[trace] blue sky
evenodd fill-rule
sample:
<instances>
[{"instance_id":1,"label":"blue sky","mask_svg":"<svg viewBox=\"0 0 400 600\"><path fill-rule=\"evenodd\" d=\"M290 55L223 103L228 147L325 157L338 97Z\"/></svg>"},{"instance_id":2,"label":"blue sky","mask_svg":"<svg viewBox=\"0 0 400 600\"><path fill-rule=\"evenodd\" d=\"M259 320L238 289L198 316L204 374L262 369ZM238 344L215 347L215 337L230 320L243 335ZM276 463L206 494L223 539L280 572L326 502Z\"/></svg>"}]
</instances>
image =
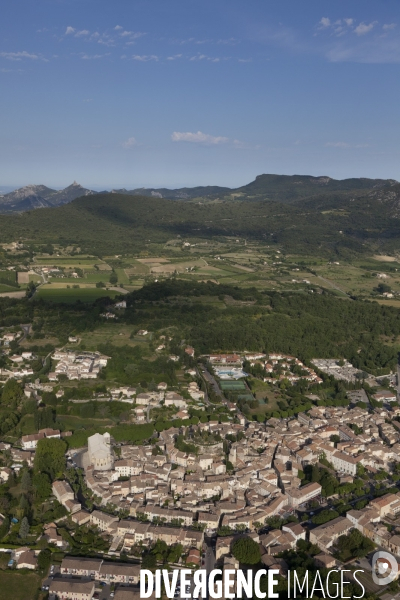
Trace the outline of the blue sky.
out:
<instances>
[{"instance_id":1,"label":"blue sky","mask_svg":"<svg viewBox=\"0 0 400 600\"><path fill-rule=\"evenodd\" d=\"M261 173L328 175L337 178L357 176L400 179L400 2L394 0L146 0L4 0L0 25L0 187L40 183L61 188L75 180L86 186L99 188L152 186L243 185Z\"/></svg>"}]
</instances>

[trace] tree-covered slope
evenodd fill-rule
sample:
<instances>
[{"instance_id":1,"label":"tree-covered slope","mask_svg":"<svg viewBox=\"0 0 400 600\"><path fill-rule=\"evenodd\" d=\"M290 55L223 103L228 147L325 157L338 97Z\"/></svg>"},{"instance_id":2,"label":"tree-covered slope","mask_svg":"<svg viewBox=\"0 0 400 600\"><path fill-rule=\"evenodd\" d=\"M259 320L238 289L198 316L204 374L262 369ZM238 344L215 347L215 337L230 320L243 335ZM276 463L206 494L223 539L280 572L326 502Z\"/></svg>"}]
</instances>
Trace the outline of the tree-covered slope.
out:
<instances>
[{"instance_id":1,"label":"tree-covered slope","mask_svg":"<svg viewBox=\"0 0 400 600\"><path fill-rule=\"evenodd\" d=\"M346 192L322 193L289 205L267 200L250 202L228 201L196 203L138 196L127 196L116 194L99 194L80 198L64 206L33 211L17 215L0 215L1 242L5 242L20 239L26 242L43 243L79 244L84 250L101 254L112 252L118 253L142 250L149 241L164 243L178 235L194 239L224 238L233 236L283 246L286 251L294 253L315 253L328 256L370 253L382 250L395 250L399 248L400 234L399 204L400 200L399 185L395 185L389 191L385 189L369 191L356 195L350 195Z\"/></svg>"}]
</instances>

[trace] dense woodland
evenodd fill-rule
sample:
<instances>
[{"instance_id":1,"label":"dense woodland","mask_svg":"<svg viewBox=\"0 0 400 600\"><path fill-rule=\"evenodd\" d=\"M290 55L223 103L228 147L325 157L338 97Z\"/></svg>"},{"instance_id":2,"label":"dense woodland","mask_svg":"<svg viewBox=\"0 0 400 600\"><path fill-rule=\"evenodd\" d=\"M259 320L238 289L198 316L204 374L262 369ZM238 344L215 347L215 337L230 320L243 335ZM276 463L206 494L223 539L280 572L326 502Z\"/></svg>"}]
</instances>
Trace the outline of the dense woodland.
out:
<instances>
[{"instance_id":1,"label":"dense woodland","mask_svg":"<svg viewBox=\"0 0 400 600\"><path fill-rule=\"evenodd\" d=\"M279 351L292 354L303 360L319 357L344 357L358 368L377 374L387 372L395 367L397 359L397 338L400 334L400 312L394 307L382 306L375 302L340 299L327 293L315 294L260 292L251 289L243 289L209 283L191 283L172 279L164 283L154 283L126 296L128 306L120 321L156 332L170 327L177 337L195 346L198 353L236 350ZM91 304L59 305L52 303L1 298L0 303L0 327L18 326L22 323L33 323L33 340L47 335L57 338L60 344L66 343L68 334L94 330L101 322L100 315L110 301L104 297ZM234 305L218 306L202 303L202 296L215 296L223 300L226 295L239 301ZM125 360L124 353L104 347L102 352L115 354L112 369L121 369L117 365ZM156 362L154 368L168 373L167 365ZM52 348L43 347L46 355Z\"/></svg>"},{"instance_id":2,"label":"dense woodland","mask_svg":"<svg viewBox=\"0 0 400 600\"><path fill-rule=\"evenodd\" d=\"M262 180L256 180L253 187L240 198L221 198L212 200L174 201L166 199L122 194L102 194L79 198L64 206L31 211L20 215L0 215L0 228L4 241L22 240L27 246L40 238L41 243L57 243L64 247L75 243L85 251L101 256L107 254L140 252L152 243L165 243L178 235L200 240L225 240L233 236L285 246L287 252L325 256L349 257L366 254L379 250L389 251L397 248L400 228L399 211L400 185L391 185L373 190L358 183L355 188L332 187L308 185L305 197L301 186L286 185L275 188L263 186Z\"/></svg>"}]
</instances>

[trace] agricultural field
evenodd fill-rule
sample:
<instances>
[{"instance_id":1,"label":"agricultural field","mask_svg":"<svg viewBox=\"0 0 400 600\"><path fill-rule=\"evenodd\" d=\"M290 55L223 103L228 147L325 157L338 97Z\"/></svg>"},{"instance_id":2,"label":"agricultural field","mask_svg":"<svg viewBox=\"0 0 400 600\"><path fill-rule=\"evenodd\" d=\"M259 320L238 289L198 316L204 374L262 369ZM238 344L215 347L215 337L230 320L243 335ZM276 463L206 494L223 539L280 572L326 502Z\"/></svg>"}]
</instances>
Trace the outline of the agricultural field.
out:
<instances>
[{"instance_id":1,"label":"agricultural field","mask_svg":"<svg viewBox=\"0 0 400 600\"><path fill-rule=\"evenodd\" d=\"M10 571L0 571L0 600L34 600L37 596L37 592L41 585L40 577L36 574L32 573L21 573Z\"/></svg>"},{"instance_id":2,"label":"agricultural field","mask_svg":"<svg viewBox=\"0 0 400 600\"><path fill-rule=\"evenodd\" d=\"M395 307L400 299L400 257L385 255L373 255L338 261L315 255L288 254L282 244L271 246L263 243L227 238L225 243L201 240L176 238L163 245L155 243L136 254L98 256L79 253L77 248L70 248L74 252L67 256L65 249L62 255L36 255L29 267L38 271L43 267L59 267L63 273L44 273L44 277L55 287L43 285L41 274L24 273L24 278L39 284L38 297L49 298L62 298L72 303L77 299L87 302L106 295L114 296L113 291L95 288L96 283L107 287L123 286L127 292L134 291L155 280L161 281L172 276L189 281L209 281L241 287L253 286L259 290L294 291L304 292L325 289L340 297L358 296L377 300ZM16 276L16 272L0 271L0 293L11 291L1 273L11 282ZM384 297L377 287L382 283L389 287L394 298ZM80 287L72 289L73 284Z\"/></svg>"},{"instance_id":3,"label":"agricultural field","mask_svg":"<svg viewBox=\"0 0 400 600\"><path fill-rule=\"evenodd\" d=\"M81 335L82 344L84 344L88 350L96 350L101 344L110 343L116 346L135 346L139 343L146 343L146 338L140 338L140 342L130 338L137 331L138 327L133 325L124 324L120 324L116 321L112 322L106 322L91 332L83 332Z\"/></svg>"}]
</instances>

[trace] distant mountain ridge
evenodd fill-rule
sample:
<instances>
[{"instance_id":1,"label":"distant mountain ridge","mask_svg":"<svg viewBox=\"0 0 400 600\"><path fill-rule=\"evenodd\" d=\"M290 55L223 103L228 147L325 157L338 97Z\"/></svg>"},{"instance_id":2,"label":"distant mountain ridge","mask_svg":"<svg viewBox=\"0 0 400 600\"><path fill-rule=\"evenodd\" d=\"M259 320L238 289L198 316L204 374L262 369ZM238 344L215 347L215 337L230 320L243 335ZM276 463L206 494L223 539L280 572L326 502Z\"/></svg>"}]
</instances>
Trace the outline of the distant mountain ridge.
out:
<instances>
[{"instance_id":1,"label":"distant mountain ridge","mask_svg":"<svg viewBox=\"0 0 400 600\"><path fill-rule=\"evenodd\" d=\"M380 179L354 178L342 180L336 180L326 176L315 177L304 175L295 175L291 176L268 174L260 174L252 183L236 188L213 186L202 186L190 188L169 189L165 188L139 188L131 190L121 189L112 191L112 193L118 193L126 195L136 195L179 200L189 200L197 198L218 199L230 199L228 198L263 200L268 199L283 202L294 202L299 199L321 193L362 191L394 185L399 182L391 179L387 180Z\"/></svg>"},{"instance_id":2,"label":"distant mountain ridge","mask_svg":"<svg viewBox=\"0 0 400 600\"><path fill-rule=\"evenodd\" d=\"M271 201L290 204L316 196L334 194L352 194L357 195L380 190L387 191L398 185L398 181L391 179L380 179L354 178L338 180L325 176L318 177L303 175L297 175L289 176L285 175L261 174L248 184L237 188L232 188L216 186L207 186L187 187L175 189L159 188L113 189L110 194L119 195L158 198L179 201L193 201L197 200L212 201ZM59 192L43 185L30 185L0 196L0 212L4 213L17 212L24 212L32 209L53 207L68 203L80 197L102 194L109 192L97 192L84 188L75 182Z\"/></svg>"},{"instance_id":3,"label":"distant mountain ridge","mask_svg":"<svg viewBox=\"0 0 400 600\"><path fill-rule=\"evenodd\" d=\"M29 210L40 208L47 208L69 203L79 197L91 195L98 193L80 186L75 180L71 185L61 190L55 190L43 185L29 185L0 196L0 212L23 212Z\"/></svg>"}]
</instances>

